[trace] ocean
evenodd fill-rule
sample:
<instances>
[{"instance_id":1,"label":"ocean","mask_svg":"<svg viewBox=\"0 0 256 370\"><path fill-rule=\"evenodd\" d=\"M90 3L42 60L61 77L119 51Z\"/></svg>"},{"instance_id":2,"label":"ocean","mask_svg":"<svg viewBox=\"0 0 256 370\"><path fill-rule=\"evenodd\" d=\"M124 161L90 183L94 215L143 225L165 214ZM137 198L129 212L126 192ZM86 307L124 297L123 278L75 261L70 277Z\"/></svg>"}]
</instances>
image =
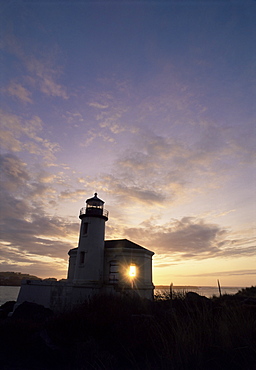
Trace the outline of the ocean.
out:
<instances>
[{"instance_id":1,"label":"ocean","mask_svg":"<svg viewBox=\"0 0 256 370\"><path fill-rule=\"evenodd\" d=\"M183 293L190 291L192 291L209 298L214 295L219 297L219 292L218 287L209 286L195 287L180 286L178 287L173 287L173 291ZM20 287L16 286L0 286L0 306L8 301L16 301L19 293ZM244 287L221 287L222 294L231 294L231 295L236 293ZM156 286L155 290L155 294L160 294L169 293L170 291L168 286L164 286L158 287Z\"/></svg>"},{"instance_id":2,"label":"ocean","mask_svg":"<svg viewBox=\"0 0 256 370\"><path fill-rule=\"evenodd\" d=\"M217 286L216 287L210 286L203 286L199 287L193 286L181 286L177 287L173 286L173 292L179 293L194 292L202 296L204 296L210 298L214 296L219 296L219 290ZM221 293L224 294L228 294L232 295L237 293L240 290L244 288L245 287L221 287ZM170 292L170 287L166 286L156 286L155 289L155 294L165 294L165 293L169 294Z\"/></svg>"},{"instance_id":3,"label":"ocean","mask_svg":"<svg viewBox=\"0 0 256 370\"><path fill-rule=\"evenodd\" d=\"M17 299L20 288L19 286L0 286L0 306L6 302L9 301L16 301Z\"/></svg>"}]
</instances>

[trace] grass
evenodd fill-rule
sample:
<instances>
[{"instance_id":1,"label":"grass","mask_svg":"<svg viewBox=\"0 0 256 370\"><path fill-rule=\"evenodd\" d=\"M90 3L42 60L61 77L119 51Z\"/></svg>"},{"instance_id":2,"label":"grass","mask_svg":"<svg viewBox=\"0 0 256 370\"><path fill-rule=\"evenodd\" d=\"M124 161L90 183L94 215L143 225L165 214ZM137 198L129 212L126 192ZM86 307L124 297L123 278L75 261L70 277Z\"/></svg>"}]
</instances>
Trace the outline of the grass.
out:
<instances>
[{"instance_id":1,"label":"grass","mask_svg":"<svg viewBox=\"0 0 256 370\"><path fill-rule=\"evenodd\" d=\"M188 293L170 296L159 296L152 302L136 298L99 296L70 313L50 316L43 322L38 322L28 317L21 319L9 318L0 320L1 358L1 369L8 370L38 369L87 370L105 369L122 370L166 369L171 370L216 370L220 369L245 370L256 370L256 303L255 296L256 286L244 290L233 296L227 295L207 299Z\"/></svg>"}]
</instances>

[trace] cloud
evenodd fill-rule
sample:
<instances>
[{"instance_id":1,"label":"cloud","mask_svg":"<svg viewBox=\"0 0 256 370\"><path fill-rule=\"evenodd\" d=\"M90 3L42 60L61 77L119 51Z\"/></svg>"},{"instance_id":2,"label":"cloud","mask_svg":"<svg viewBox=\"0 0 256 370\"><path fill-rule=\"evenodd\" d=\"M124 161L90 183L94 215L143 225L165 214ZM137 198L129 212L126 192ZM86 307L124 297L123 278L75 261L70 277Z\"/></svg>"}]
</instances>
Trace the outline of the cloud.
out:
<instances>
[{"instance_id":1,"label":"cloud","mask_svg":"<svg viewBox=\"0 0 256 370\"><path fill-rule=\"evenodd\" d=\"M131 177L129 170L126 175L118 177L117 175L107 174L103 174L92 182L88 181L85 185L87 189L91 188L92 190L97 189L98 192L102 191L103 192L113 199L114 203L116 203L120 206L122 205L127 211L128 209L141 206L144 207L146 206L151 207L155 205L162 206L165 200L165 196L158 189L154 189L149 182L149 184L143 183L138 178L137 184ZM93 183L93 187L91 186Z\"/></svg>"},{"instance_id":2,"label":"cloud","mask_svg":"<svg viewBox=\"0 0 256 370\"><path fill-rule=\"evenodd\" d=\"M66 218L60 216L55 218L46 212L47 204L50 200L51 189L48 182L42 183L36 181L36 175L29 171L27 165L14 155L9 154L0 157L1 173L1 186L0 190L1 200L1 260L2 266L6 265L27 266L37 264L47 271L47 264L54 266L61 270L66 263L68 250L76 246L77 237L79 228L78 223L70 221ZM46 176L46 172L44 172L41 178ZM53 181L55 177L49 179Z\"/></svg>"},{"instance_id":3,"label":"cloud","mask_svg":"<svg viewBox=\"0 0 256 370\"><path fill-rule=\"evenodd\" d=\"M172 261L177 261L189 259L201 260L210 258L221 257L254 256L256 252L256 245L247 245L248 239L232 240L232 233L228 230L216 224L206 222L202 219L198 219L193 217L184 217L180 220L173 220L166 224L161 226L151 220L144 222L139 227L129 228L124 228L123 232L128 238L133 239L150 249L154 251L158 254L167 256ZM249 239L250 244L256 240Z\"/></svg>"},{"instance_id":4,"label":"cloud","mask_svg":"<svg viewBox=\"0 0 256 370\"><path fill-rule=\"evenodd\" d=\"M2 90L6 92L7 92L8 95L18 98L20 100L25 103L32 103L31 95L32 95L30 91L20 84L13 81L11 81L8 87Z\"/></svg>"},{"instance_id":5,"label":"cloud","mask_svg":"<svg viewBox=\"0 0 256 370\"><path fill-rule=\"evenodd\" d=\"M35 57L32 50L25 52L25 48L21 40L11 33L6 35L4 43L4 50L15 56L24 66L29 74L29 76L23 76L26 81L33 82L33 86L38 88L40 91L48 96L55 97L59 97L66 100L68 97L67 92L65 87L56 81L60 74L60 70L54 66L52 55L49 51L47 55L42 55L40 52L37 54L41 54L41 58ZM10 95L18 97L24 101L31 103L28 90L19 84L11 83L7 89Z\"/></svg>"},{"instance_id":6,"label":"cloud","mask_svg":"<svg viewBox=\"0 0 256 370\"><path fill-rule=\"evenodd\" d=\"M41 92L42 92L49 96L55 96L60 97L64 99L68 99L68 94L67 96L66 90L63 86L55 82L51 76L49 75L45 75L40 79L39 84L40 88Z\"/></svg>"},{"instance_id":7,"label":"cloud","mask_svg":"<svg viewBox=\"0 0 256 370\"><path fill-rule=\"evenodd\" d=\"M69 199L67 200L72 201L76 202L78 198L87 196L86 195L86 190L84 189L78 189L73 191L67 190L60 192L59 197L61 199Z\"/></svg>"},{"instance_id":8,"label":"cloud","mask_svg":"<svg viewBox=\"0 0 256 370\"><path fill-rule=\"evenodd\" d=\"M0 130L1 135L0 140L1 145L3 149L13 152L17 152L26 151L37 156L43 156L45 159L50 160L54 158L54 153L60 149L59 144L50 141L46 139L39 135L43 130L43 123L39 116L33 116L29 119L24 119L16 115L0 110L1 129Z\"/></svg>"},{"instance_id":9,"label":"cloud","mask_svg":"<svg viewBox=\"0 0 256 370\"><path fill-rule=\"evenodd\" d=\"M119 199L125 196L125 200L127 203L133 201L137 202L138 205L139 203L144 204L148 206L153 205L162 205L165 199L165 197L159 192L145 188L134 186L127 187L123 184L118 183L120 184L116 184L116 188L114 189L117 193Z\"/></svg>"},{"instance_id":10,"label":"cloud","mask_svg":"<svg viewBox=\"0 0 256 370\"><path fill-rule=\"evenodd\" d=\"M200 274L193 274L194 278L195 277L217 276L215 277L223 276L236 276L251 275L255 275L256 277L256 270L247 269L249 270L244 269L246 270L241 270L225 271L211 272L207 272Z\"/></svg>"},{"instance_id":11,"label":"cloud","mask_svg":"<svg viewBox=\"0 0 256 370\"><path fill-rule=\"evenodd\" d=\"M18 271L16 272L24 271L26 274L29 270L29 273L43 278L48 277L54 277L61 278L66 277L67 269L67 260L61 258L48 256L44 256L41 254L32 254L25 251L21 251L16 248L12 248L4 245L3 251L0 258L0 269L3 271Z\"/></svg>"},{"instance_id":12,"label":"cloud","mask_svg":"<svg viewBox=\"0 0 256 370\"><path fill-rule=\"evenodd\" d=\"M198 187L203 187L204 183L190 181L197 169L197 165L193 162L191 151L174 139L160 136L147 134L143 137L139 135L131 146L129 150L124 151L115 162L111 174L106 174L101 178L108 186L109 192L113 194L118 194L117 198L126 201L126 206L131 201L151 205L156 204L161 205L164 201L166 205L178 200L183 202L186 196L192 196L194 191L198 191ZM217 181L213 175L212 186ZM189 188L189 193L184 191Z\"/></svg>"},{"instance_id":13,"label":"cloud","mask_svg":"<svg viewBox=\"0 0 256 370\"><path fill-rule=\"evenodd\" d=\"M97 90L90 92L89 96L84 97L89 100L88 107L93 108L86 112L89 114L91 122L93 120L99 127L101 129L95 132L102 137L109 137L114 138L125 132L131 134L137 132L137 127L127 116L131 110L130 101L128 97L129 93L125 90L120 91L120 84L116 83L115 77L112 79L99 79L97 86Z\"/></svg>"},{"instance_id":14,"label":"cloud","mask_svg":"<svg viewBox=\"0 0 256 370\"><path fill-rule=\"evenodd\" d=\"M89 106L100 109L104 109L108 108L108 105L106 104L101 104L97 102L92 102L88 103Z\"/></svg>"},{"instance_id":15,"label":"cloud","mask_svg":"<svg viewBox=\"0 0 256 370\"><path fill-rule=\"evenodd\" d=\"M49 63L50 58L43 58L40 60L31 55L28 57L23 55L23 61L29 72L31 73L35 80L36 85L39 87L40 91L49 96L53 96L60 97L66 100L68 97L65 87L55 81L56 77L59 73L58 70L53 68Z\"/></svg>"},{"instance_id":16,"label":"cloud","mask_svg":"<svg viewBox=\"0 0 256 370\"><path fill-rule=\"evenodd\" d=\"M135 234L140 240L144 239L144 244L150 242L155 250L159 253L165 253L169 254L174 253L180 256L184 256L190 258L193 256L199 258L207 258L217 252L216 242L225 231L221 229L216 225L212 224L207 224L202 220L199 221L189 217L185 217L180 220L174 220L167 224L162 226L155 226L152 221L144 222L142 226L143 227L127 229L126 231L130 234Z\"/></svg>"},{"instance_id":17,"label":"cloud","mask_svg":"<svg viewBox=\"0 0 256 370\"><path fill-rule=\"evenodd\" d=\"M206 189L216 189L225 186L232 176L237 176L236 172L242 167L235 155L232 155L232 150L226 146L223 139L218 140L215 135L211 134L213 128L209 130L209 141L212 136L212 140L209 152L203 144L201 139L193 142L189 145L178 138L167 135L154 134L153 131L139 130L130 143L129 149L124 149L116 160L111 171L111 176L106 175L106 181L109 185L116 193L120 191L122 195L130 199L133 193L133 199L137 198L138 203L143 198L142 193L149 194L148 199L159 199L160 203L163 198L167 205L176 202L186 202L200 193L205 193ZM216 146L213 145L216 140Z\"/></svg>"},{"instance_id":18,"label":"cloud","mask_svg":"<svg viewBox=\"0 0 256 370\"><path fill-rule=\"evenodd\" d=\"M30 179L29 173L28 172L26 168L26 164L20 160L20 159L15 156L11 154L7 154L4 156L0 156L0 165L2 176L1 178L3 182L2 185L4 189L5 190L12 191L20 189L20 187Z\"/></svg>"},{"instance_id":19,"label":"cloud","mask_svg":"<svg viewBox=\"0 0 256 370\"><path fill-rule=\"evenodd\" d=\"M83 187L70 189L68 174L49 173L43 168L37 167L37 172L32 172L28 165L12 153L1 156L0 161L2 177L1 190L1 211L3 229L2 234L2 260L3 266L9 264L17 267L17 271L21 266L31 266L38 263L41 269L47 271L47 264L56 266L56 270L62 271L67 259L68 250L77 246L77 238L79 231L79 223L68 218L47 213L48 208L52 211L55 204L63 203L58 200L71 202L80 198L85 199L89 192L98 191L109 195L119 207L113 207L112 222L107 228L108 238L128 238L155 252L155 267L163 267L189 260L202 260L212 258L231 258L245 256L255 256L256 250L253 237L234 235L232 231L215 223L211 223L201 218L189 217L184 217L180 219L172 219L168 222L162 224L161 217L156 213L136 226L132 227L127 226L127 214L137 212L140 206L144 213L151 207L166 205L170 200L165 198L165 194L152 188L140 187L133 185L128 186L117 178L109 176L96 179L88 177L83 179ZM45 256L44 262L39 260ZM52 271L50 265L48 271Z\"/></svg>"},{"instance_id":20,"label":"cloud","mask_svg":"<svg viewBox=\"0 0 256 370\"><path fill-rule=\"evenodd\" d=\"M19 212L23 207L22 216L26 216L25 210L35 201L40 197L41 205L43 200L42 196L48 194L51 190L48 184L47 188L43 183L40 182L40 175L38 181L36 179L37 175L31 172L26 163L13 154L6 154L0 156L1 180L2 204L4 211L1 215L5 218L7 214L11 214L13 218L19 217L16 212L17 208Z\"/></svg>"},{"instance_id":21,"label":"cloud","mask_svg":"<svg viewBox=\"0 0 256 370\"><path fill-rule=\"evenodd\" d=\"M93 143L94 141L98 139L102 139L104 142L115 143L117 143L116 142L115 138L111 135L108 134L103 131L95 129L91 129L86 132L86 135L83 135L83 139L80 143L81 148L82 147L86 147Z\"/></svg>"},{"instance_id":22,"label":"cloud","mask_svg":"<svg viewBox=\"0 0 256 370\"><path fill-rule=\"evenodd\" d=\"M71 112L67 111L66 113L61 116L70 124L73 124L74 122L74 127L79 127L84 120L84 119L81 113L77 112Z\"/></svg>"},{"instance_id":23,"label":"cloud","mask_svg":"<svg viewBox=\"0 0 256 370\"><path fill-rule=\"evenodd\" d=\"M47 256L66 260L68 250L76 246L71 242L77 238L78 229L77 224L69 222L65 219L60 217L56 218L53 218L39 210L33 209L30 205L23 202L22 207L19 203L17 208L16 206L13 212L9 212L8 217L4 217L4 222L2 234L2 244L4 247L5 253L1 256L13 260L19 261L19 256L22 256L22 261L33 261L33 258L29 258L27 254L34 255L43 257ZM8 199L8 203L4 206L11 206L17 203L12 199ZM18 212L19 208L24 213L19 213L20 217L18 218L14 211Z\"/></svg>"},{"instance_id":24,"label":"cloud","mask_svg":"<svg viewBox=\"0 0 256 370\"><path fill-rule=\"evenodd\" d=\"M111 133L116 135L121 133L127 130L127 128L122 122L122 118L126 110L126 108L118 107L111 107L111 109L104 111L96 116L96 119L99 123L99 125L102 129L107 128Z\"/></svg>"}]
</instances>

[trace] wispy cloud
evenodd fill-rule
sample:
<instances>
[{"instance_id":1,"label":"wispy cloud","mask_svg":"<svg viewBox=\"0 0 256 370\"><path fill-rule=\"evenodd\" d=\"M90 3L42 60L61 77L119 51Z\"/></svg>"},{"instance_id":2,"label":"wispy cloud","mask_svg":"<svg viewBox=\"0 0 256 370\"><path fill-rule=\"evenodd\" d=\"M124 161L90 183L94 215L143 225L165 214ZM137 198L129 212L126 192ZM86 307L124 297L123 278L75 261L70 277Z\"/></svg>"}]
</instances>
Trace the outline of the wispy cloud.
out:
<instances>
[{"instance_id":1,"label":"wispy cloud","mask_svg":"<svg viewBox=\"0 0 256 370\"><path fill-rule=\"evenodd\" d=\"M32 93L26 88L19 83L17 83L13 81L11 81L9 85L4 89L2 91L7 93L9 95L14 97L18 99L24 103L32 103L32 101L31 97Z\"/></svg>"},{"instance_id":2,"label":"wispy cloud","mask_svg":"<svg viewBox=\"0 0 256 370\"><path fill-rule=\"evenodd\" d=\"M207 272L207 271L202 274L193 274L194 277L203 277L214 276L218 277L223 276L236 276L251 275L255 275L256 277L256 270L247 269L243 269L243 270L222 271L211 272Z\"/></svg>"},{"instance_id":3,"label":"wispy cloud","mask_svg":"<svg viewBox=\"0 0 256 370\"><path fill-rule=\"evenodd\" d=\"M37 156L42 156L48 160L54 158L54 153L60 149L59 144L51 142L41 136L43 127L43 122L38 116L34 116L30 119L24 119L20 116L3 111L0 111L1 127L1 145L5 150L13 152L17 152L26 151Z\"/></svg>"},{"instance_id":4,"label":"wispy cloud","mask_svg":"<svg viewBox=\"0 0 256 370\"><path fill-rule=\"evenodd\" d=\"M23 58L25 65L29 71L36 80L37 86L39 87L40 91L49 96L53 96L60 97L64 99L68 99L68 94L67 96L66 88L57 82L56 81L56 77L59 73L57 69L55 69L51 66L49 66L49 58L41 60L35 58L30 56Z\"/></svg>"},{"instance_id":5,"label":"wispy cloud","mask_svg":"<svg viewBox=\"0 0 256 370\"><path fill-rule=\"evenodd\" d=\"M108 104L103 104L96 102L91 102L87 104L91 107L92 107L100 109L104 109L108 108Z\"/></svg>"},{"instance_id":6,"label":"wispy cloud","mask_svg":"<svg viewBox=\"0 0 256 370\"><path fill-rule=\"evenodd\" d=\"M75 128L76 127L78 127L82 124L81 123L85 121L84 117L83 116L80 112L71 112L67 111L64 115L63 113L62 116L69 124L73 124Z\"/></svg>"},{"instance_id":7,"label":"wispy cloud","mask_svg":"<svg viewBox=\"0 0 256 370\"><path fill-rule=\"evenodd\" d=\"M43 93L49 96L59 97L66 100L68 96L66 89L63 85L57 82L57 79L60 74L60 70L53 63L50 53L46 56L41 55L41 59L34 56L33 52L25 52L22 41L18 39L18 37L10 33L5 38L4 47L4 51L7 51L16 57L24 66L29 74L29 76L23 76L24 80L29 81L33 81L33 87L35 87ZM12 95L23 99L23 101L31 102L30 99L31 92L19 84L17 83L8 87L7 88L7 92Z\"/></svg>"},{"instance_id":8,"label":"wispy cloud","mask_svg":"<svg viewBox=\"0 0 256 370\"><path fill-rule=\"evenodd\" d=\"M60 191L59 198L62 199L68 199L70 201L74 200L76 203L77 199L84 198L86 197L86 190L84 189L77 189L73 191L66 190L61 192Z\"/></svg>"}]
</instances>

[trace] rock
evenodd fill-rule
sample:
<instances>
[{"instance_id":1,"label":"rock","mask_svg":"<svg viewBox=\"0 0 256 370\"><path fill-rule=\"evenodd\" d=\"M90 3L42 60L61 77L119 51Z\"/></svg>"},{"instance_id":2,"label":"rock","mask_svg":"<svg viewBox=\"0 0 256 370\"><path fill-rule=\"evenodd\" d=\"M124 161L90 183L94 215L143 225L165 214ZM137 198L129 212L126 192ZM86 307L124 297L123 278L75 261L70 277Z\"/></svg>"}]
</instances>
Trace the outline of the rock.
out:
<instances>
[{"instance_id":1,"label":"rock","mask_svg":"<svg viewBox=\"0 0 256 370\"><path fill-rule=\"evenodd\" d=\"M48 308L46 308L42 305L41 305L34 303L28 302L24 302L18 306L15 310L12 315L12 318L39 322L43 322L44 321L48 318L53 315L53 311Z\"/></svg>"},{"instance_id":2,"label":"rock","mask_svg":"<svg viewBox=\"0 0 256 370\"><path fill-rule=\"evenodd\" d=\"M0 318L5 318L7 317L9 313L13 311L13 308L16 302L14 301L9 301L0 306Z\"/></svg>"},{"instance_id":3,"label":"rock","mask_svg":"<svg viewBox=\"0 0 256 370\"><path fill-rule=\"evenodd\" d=\"M186 298L184 298L188 300L199 301L209 301L209 299L207 297L203 296L200 295L194 292L187 292L186 294Z\"/></svg>"},{"instance_id":4,"label":"rock","mask_svg":"<svg viewBox=\"0 0 256 370\"><path fill-rule=\"evenodd\" d=\"M202 306L206 306L207 307L212 305L210 304L212 304L210 299L204 296L202 296L194 292L187 292L186 295L185 301L189 304Z\"/></svg>"}]
</instances>

